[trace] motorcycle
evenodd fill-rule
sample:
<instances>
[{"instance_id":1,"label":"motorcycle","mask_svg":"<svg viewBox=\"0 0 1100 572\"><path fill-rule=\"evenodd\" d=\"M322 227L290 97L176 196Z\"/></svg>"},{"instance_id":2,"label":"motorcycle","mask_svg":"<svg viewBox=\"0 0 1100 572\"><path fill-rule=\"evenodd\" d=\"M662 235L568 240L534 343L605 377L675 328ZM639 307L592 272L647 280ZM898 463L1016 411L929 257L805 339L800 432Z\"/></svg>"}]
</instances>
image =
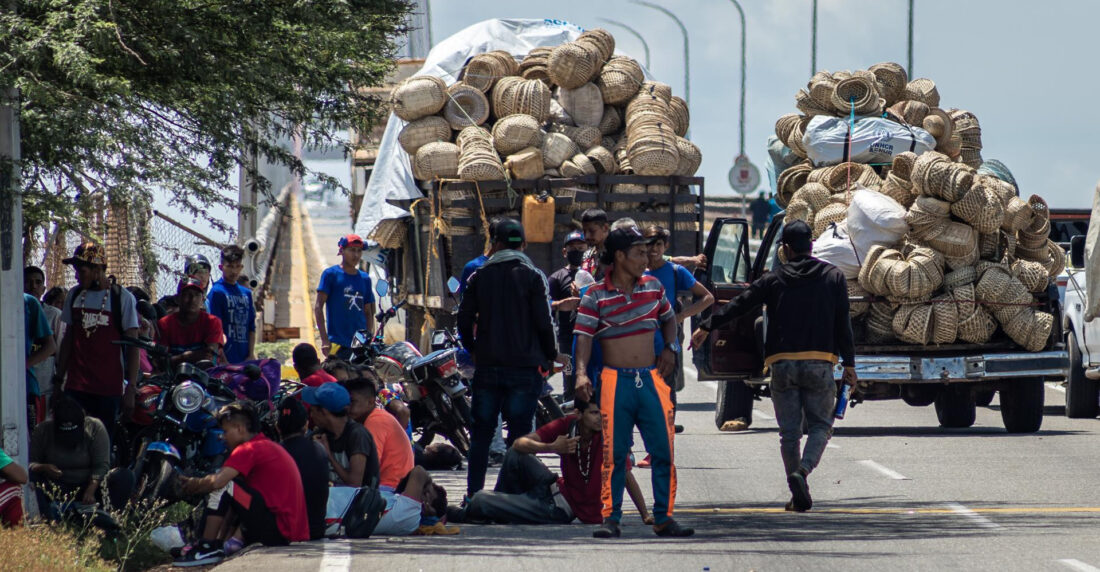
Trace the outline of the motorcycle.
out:
<instances>
[{"instance_id":1,"label":"motorcycle","mask_svg":"<svg viewBox=\"0 0 1100 572\"><path fill-rule=\"evenodd\" d=\"M227 454L222 432L214 416L220 408L236 400L235 393L218 380L210 379L206 372L187 362L171 368L167 349L146 339L125 338L115 344L143 348L151 358L163 362L165 373L151 377L138 389L133 422L139 427L133 441L134 460L131 469L136 481L132 497L144 501L170 496L170 483L175 472L192 475L208 474L220 467Z\"/></svg>"}]
</instances>

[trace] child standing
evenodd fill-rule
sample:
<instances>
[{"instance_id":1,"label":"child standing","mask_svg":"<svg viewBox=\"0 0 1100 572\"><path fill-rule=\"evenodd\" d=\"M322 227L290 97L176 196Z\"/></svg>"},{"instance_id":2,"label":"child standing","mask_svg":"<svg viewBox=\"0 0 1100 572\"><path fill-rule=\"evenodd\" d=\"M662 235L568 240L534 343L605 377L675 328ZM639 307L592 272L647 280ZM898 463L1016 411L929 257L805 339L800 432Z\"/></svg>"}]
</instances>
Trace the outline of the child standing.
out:
<instances>
[{"instance_id":1,"label":"child standing","mask_svg":"<svg viewBox=\"0 0 1100 572\"><path fill-rule=\"evenodd\" d=\"M235 244L222 249L220 268L223 277L214 283L208 295L208 304L211 314L218 317L221 321L225 337L224 353L227 362L233 364L255 359L255 310L251 289L238 284L238 279L243 269L243 249Z\"/></svg>"}]
</instances>

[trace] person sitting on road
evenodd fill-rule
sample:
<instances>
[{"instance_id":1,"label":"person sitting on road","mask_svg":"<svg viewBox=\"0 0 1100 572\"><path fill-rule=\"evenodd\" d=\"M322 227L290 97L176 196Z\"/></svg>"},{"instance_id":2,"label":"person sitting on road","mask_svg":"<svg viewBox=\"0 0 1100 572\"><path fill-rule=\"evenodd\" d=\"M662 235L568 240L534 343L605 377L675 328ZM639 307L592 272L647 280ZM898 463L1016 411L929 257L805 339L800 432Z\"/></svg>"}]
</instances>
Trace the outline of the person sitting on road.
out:
<instances>
[{"instance_id":1,"label":"person sitting on road","mask_svg":"<svg viewBox=\"0 0 1100 572\"><path fill-rule=\"evenodd\" d=\"M458 522L489 522L519 524L566 524L576 519L585 524L598 524L602 522L601 479L603 459L602 415L598 403L575 400L575 413L541 426L537 431L518 439L506 454L494 491L480 491L472 497L465 508L451 513L451 520ZM628 471L625 485L645 524L652 524L641 490L632 473ZM555 453L559 455L561 476L554 474L535 456L540 453Z\"/></svg>"},{"instance_id":2,"label":"person sitting on road","mask_svg":"<svg viewBox=\"0 0 1100 572\"><path fill-rule=\"evenodd\" d=\"M410 423L411 417L411 412L403 400L404 391L399 383L386 384L379 381L376 401L377 406L387 411L397 419L411 440L412 430ZM338 381L344 381L362 376L361 371L367 370L373 377L378 376L370 366L355 366L337 358L331 357L324 361L321 367Z\"/></svg>"},{"instance_id":3,"label":"person sitting on road","mask_svg":"<svg viewBox=\"0 0 1100 572\"><path fill-rule=\"evenodd\" d=\"M223 466L215 473L201 478L179 477L182 490L188 494L210 494L200 539L173 565L182 567L210 565L250 544L261 543L269 547L309 540L310 532L303 484L294 460L283 447L269 440L261 433L258 414L249 402L234 402L218 411L217 419L230 453Z\"/></svg>"},{"instance_id":4,"label":"person sitting on road","mask_svg":"<svg viewBox=\"0 0 1100 572\"><path fill-rule=\"evenodd\" d=\"M302 399L310 406L310 418L319 430L315 436L326 451L331 471L330 478L334 484L352 487L377 486L379 475L379 460L374 441L366 428L349 417L350 395L344 387L337 383L326 383L316 387L306 387L302 392Z\"/></svg>"},{"instance_id":5,"label":"person sitting on road","mask_svg":"<svg viewBox=\"0 0 1100 572\"><path fill-rule=\"evenodd\" d=\"M407 476L413 468L414 459L413 450L404 429L393 416L376 406L376 380L367 376L340 382L347 389L350 396L349 416L355 421L364 425L372 437L380 463L379 488L383 495L392 495L398 483ZM362 373L370 375L365 369Z\"/></svg>"},{"instance_id":6,"label":"person sitting on road","mask_svg":"<svg viewBox=\"0 0 1100 572\"><path fill-rule=\"evenodd\" d=\"M224 341L221 320L205 311L205 295L200 281L192 277L185 277L179 281L176 298L179 305L179 310L158 320L159 343L169 347L172 365L183 363L196 363L215 360Z\"/></svg>"},{"instance_id":7,"label":"person sitting on road","mask_svg":"<svg viewBox=\"0 0 1100 572\"><path fill-rule=\"evenodd\" d=\"M27 470L16 462L0 448L0 526L9 527L18 527L23 525L23 504L22 487L27 483L29 478Z\"/></svg>"},{"instance_id":8,"label":"person sitting on road","mask_svg":"<svg viewBox=\"0 0 1100 572\"><path fill-rule=\"evenodd\" d=\"M304 489L311 541L323 537L326 526L325 520L329 489L328 455L322 445L306 436L308 418L308 414L301 402L293 397L287 397L280 403L277 427L282 445L294 460L298 468Z\"/></svg>"},{"instance_id":9,"label":"person sitting on road","mask_svg":"<svg viewBox=\"0 0 1100 572\"><path fill-rule=\"evenodd\" d=\"M303 384L310 387L317 387L325 383L337 381L338 380L323 369L315 347L309 343L301 343L293 348L292 353L293 366Z\"/></svg>"},{"instance_id":10,"label":"person sitting on road","mask_svg":"<svg viewBox=\"0 0 1100 572\"><path fill-rule=\"evenodd\" d=\"M50 500L61 503L71 500L84 505L96 504L101 484L109 469L110 461L110 441L104 424L99 419L87 415L78 401L62 393L56 393L51 404L52 417L35 427L31 440L30 462L29 467L42 506L48 506Z\"/></svg>"}]
</instances>

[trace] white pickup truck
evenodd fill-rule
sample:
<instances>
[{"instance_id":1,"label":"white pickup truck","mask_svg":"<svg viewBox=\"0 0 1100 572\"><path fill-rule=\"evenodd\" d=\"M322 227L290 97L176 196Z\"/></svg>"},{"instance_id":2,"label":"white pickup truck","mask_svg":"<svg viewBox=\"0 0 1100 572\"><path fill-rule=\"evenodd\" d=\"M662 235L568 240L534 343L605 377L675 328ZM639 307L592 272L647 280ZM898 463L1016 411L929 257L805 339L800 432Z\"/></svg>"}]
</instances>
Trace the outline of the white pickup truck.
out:
<instances>
[{"instance_id":1,"label":"white pickup truck","mask_svg":"<svg viewBox=\"0 0 1100 572\"><path fill-rule=\"evenodd\" d=\"M1078 235L1071 238L1069 264L1066 270L1067 275L1064 299L1063 326L1070 360L1066 392L1066 416L1072 418L1095 418L1100 410L1100 317L1086 322L1085 315L1087 304L1085 249L1085 235Z\"/></svg>"}]
</instances>

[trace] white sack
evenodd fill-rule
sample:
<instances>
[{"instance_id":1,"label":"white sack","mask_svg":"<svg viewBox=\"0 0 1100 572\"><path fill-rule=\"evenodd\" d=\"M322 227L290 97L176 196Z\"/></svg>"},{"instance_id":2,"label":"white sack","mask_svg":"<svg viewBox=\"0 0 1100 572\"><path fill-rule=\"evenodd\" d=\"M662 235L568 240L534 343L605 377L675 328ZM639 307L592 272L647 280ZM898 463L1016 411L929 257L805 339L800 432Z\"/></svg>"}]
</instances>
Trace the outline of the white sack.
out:
<instances>
[{"instance_id":1,"label":"white sack","mask_svg":"<svg viewBox=\"0 0 1100 572\"><path fill-rule=\"evenodd\" d=\"M575 89L559 88L557 94L561 105L573 120L574 124L578 126L598 127L602 120L604 109L601 90L593 83L589 82Z\"/></svg>"},{"instance_id":2,"label":"white sack","mask_svg":"<svg viewBox=\"0 0 1100 572\"><path fill-rule=\"evenodd\" d=\"M879 117L857 117L851 138L850 161L860 163L890 163L896 155L909 151L919 155L936 147L936 139L924 129L905 125ZM811 119L802 138L808 157L816 167L843 163L849 150L849 118L820 115Z\"/></svg>"},{"instance_id":3,"label":"white sack","mask_svg":"<svg viewBox=\"0 0 1100 572\"><path fill-rule=\"evenodd\" d=\"M861 261L874 245L895 246L910 229L906 220L906 209L890 197L878 192L861 188L853 192L847 215L847 230Z\"/></svg>"},{"instance_id":4,"label":"white sack","mask_svg":"<svg viewBox=\"0 0 1100 572\"><path fill-rule=\"evenodd\" d=\"M856 254L845 227L846 223L842 221L835 226L828 229L814 241L812 255L816 258L830 263L842 271L847 279L857 279L860 271L860 258Z\"/></svg>"}]
</instances>

